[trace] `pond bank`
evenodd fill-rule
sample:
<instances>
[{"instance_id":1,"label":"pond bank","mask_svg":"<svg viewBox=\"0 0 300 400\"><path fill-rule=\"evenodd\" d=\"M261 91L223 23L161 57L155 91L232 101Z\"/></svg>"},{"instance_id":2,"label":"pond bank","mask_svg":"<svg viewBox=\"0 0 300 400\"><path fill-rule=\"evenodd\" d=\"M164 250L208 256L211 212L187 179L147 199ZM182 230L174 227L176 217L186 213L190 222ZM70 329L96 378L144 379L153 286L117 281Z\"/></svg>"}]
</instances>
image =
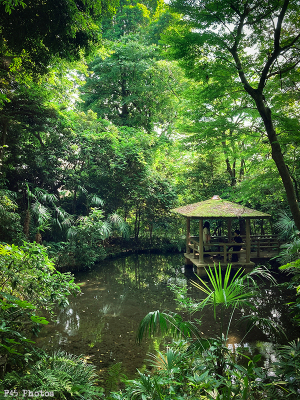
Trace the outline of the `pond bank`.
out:
<instances>
[{"instance_id":1,"label":"pond bank","mask_svg":"<svg viewBox=\"0 0 300 400\"><path fill-rule=\"evenodd\" d=\"M155 240L150 246L147 240L126 240L119 238L115 238L104 241L103 248L105 253L100 262L97 262L92 266L87 267L83 265L77 265L74 261L72 257L68 258L74 262L72 263L66 263L60 264L61 257L59 256L60 252L58 250L58 255L56 263L56 269L61 272L65 272L69 271L74 273L78 272L91 270L95 268L105 260L114 259L122 257L125 257L136 254L165 254L169 253L176 254L183 253L185 248L185 241L173 241L166 239Z\"/></svg>"}]
</instances>

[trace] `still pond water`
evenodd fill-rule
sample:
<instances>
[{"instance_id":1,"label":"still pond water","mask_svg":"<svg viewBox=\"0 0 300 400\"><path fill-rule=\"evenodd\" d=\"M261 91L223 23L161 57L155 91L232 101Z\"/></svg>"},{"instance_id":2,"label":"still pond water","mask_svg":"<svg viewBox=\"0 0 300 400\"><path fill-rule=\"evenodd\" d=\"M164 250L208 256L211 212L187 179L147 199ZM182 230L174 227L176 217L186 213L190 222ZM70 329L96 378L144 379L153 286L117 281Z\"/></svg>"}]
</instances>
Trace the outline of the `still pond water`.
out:
<instances>
[{"instance_id":1,"label":"still pond water","mask_svg":"<svg viewBox=\"0 0 300 400\"><path fill-rule=\"evenodd\" d=\"M137 368L142 369L147 358L147 354L159 346L159 340L145 340L139 345L135 340L138 326L143 317L150 311L161 310L176 311L177 306L169 284L188 285L191 296L200 301L201 293L189 283L191 279L197 280L191 269L184 269L184 259L182 254L160 255L144 254L103 261L94 271L76 273L76 282L81 284L82 294L75 298L70 298L70 303L68 307L58 311L57 320L44 327L36 341L38 345L49 351L59 349L78 355L83 354L96 366L101 375L110 366L118 362L122 362L124 372L130 379L134 376ZM261 282L261 297L256 300L256 304L261 311L261 315L278 322L285 327L290 338L295 337L295 332L291 331L287 317L286 294L280 290L266 286ZM204 337L212 337L219 331L213 320L213 312L210 308L203 311L201 328ZM245 333L245 328L232 323L229 335L229 342L232 347L241 342ZM261 332L253 329L243 342L252 344L258 341L268 341L269 332Z\"/></svg>"}]
</instances>

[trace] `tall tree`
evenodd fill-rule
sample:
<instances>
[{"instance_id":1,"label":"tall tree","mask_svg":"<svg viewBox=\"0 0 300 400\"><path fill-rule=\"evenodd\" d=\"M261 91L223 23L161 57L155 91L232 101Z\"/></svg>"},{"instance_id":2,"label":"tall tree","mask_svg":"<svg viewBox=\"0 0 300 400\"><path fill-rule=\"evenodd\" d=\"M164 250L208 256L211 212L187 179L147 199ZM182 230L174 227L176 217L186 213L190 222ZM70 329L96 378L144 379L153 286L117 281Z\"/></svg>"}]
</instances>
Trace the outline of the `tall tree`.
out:
<instances>
[{"instance_id":1,"label":"tall tree","mask_svg":"<svg viewBox=\"0 0 300 400\"><path fill-rule=\"evenodd\" d=\"M208 60L216 60L217 65L230 73L233 81L240 79L241 89L249 95L252 103L262 119L265 131L272 150L272 156L282 180L290 208L297 227L300 228L300 211L292 179L284 158L273 115L273 100L274 92L279 92L288 99L292 91L298 91L298 66L300 62L299 43L300 43L299 2L295 0L278 0L271 2L262 2L258 0L233 1L205 0L198 1L172 0L170 3L173 9L185 16L184 21L190 28L189 32L177 34L173 50L175 57L185 59L188 68L203 71ZM218 75L215 70L207 72L214 74L206 76L218 82Z\"/></svg>"},{"instance_id":2,"label":"tall tree","mask_svg":"<svg viewBox=\"0 0 300 400\"><path fill-rule=\"evenodd\" d=\"M146 45L137 36L127 35L111 46L111 53L107 58L97 57L89 66L91 73L85 85L82 89L84 102L82 106L84 110L92 109L99 117L107 119L119 126L142 127L149 133L155 125L162 129L167 129L176 116L176 107L179 103L178 94L180 90L180 83L184 82L183 75L180 70L175 64L159 59L159 48L154 45Z\"/></svg>"}]
</instances>

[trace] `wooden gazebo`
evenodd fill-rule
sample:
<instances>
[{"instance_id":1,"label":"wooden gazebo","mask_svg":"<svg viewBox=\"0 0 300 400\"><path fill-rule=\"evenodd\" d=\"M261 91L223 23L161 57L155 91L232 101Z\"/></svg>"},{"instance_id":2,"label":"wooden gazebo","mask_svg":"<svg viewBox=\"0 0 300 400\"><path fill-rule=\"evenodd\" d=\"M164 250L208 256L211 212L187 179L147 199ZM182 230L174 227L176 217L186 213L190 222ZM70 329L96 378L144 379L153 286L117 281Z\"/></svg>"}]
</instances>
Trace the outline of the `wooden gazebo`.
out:
<instances>
[{"instance_id":1,"label":"wooden gazebo","mask_svg":"<svg viewBox=\"0 0 300 400\"><path fill-rule=\"evenodd\" d=\"M174 209L171 211L186 217L186 253L184 254L187 265L192 263L198 267L204 267L216 263L220 263L225 266L229 263L246 267L250 267L254 266L254 262L250 260L251 255L251 251L255 247L257 258L263 257L263 251L268 247L269 251L274 252L274 247L279 248L277 241L275 245L274 239L267 235L251 235L250 228L250 219L262 219L269 218L271 215L252 209L248 208L242 205L233 203L222 199L218 196L213 196L211 199L197 203L191 204ZM223 219L227 220L228 237L212 237L210 245L204 245L209 247L209 251L204 251L203 240L203 220L208 220L212 219ZM228 249L236 244L232 239L231 235L232 225L232 219L241 219L245 220L246 233L243 239L243 244L242 249L239 253L239 261L230 263ZM191 219L199 220L199 236L193 238L190 234L190 225Z\"/></svg>"}]
</instances>

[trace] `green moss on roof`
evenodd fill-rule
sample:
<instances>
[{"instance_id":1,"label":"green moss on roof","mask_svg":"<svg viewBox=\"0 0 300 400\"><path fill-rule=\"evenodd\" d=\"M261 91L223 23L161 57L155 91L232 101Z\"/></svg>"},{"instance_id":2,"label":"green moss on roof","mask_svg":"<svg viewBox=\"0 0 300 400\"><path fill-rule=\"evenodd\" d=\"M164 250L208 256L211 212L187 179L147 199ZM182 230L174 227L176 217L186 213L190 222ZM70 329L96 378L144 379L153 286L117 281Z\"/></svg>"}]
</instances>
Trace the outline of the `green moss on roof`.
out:
<instances>
[{"instance_id":1,"label":"green moss on roof","mask_svg":"<svg viewBox=\"0 0 300 400\"><path fill-rule=\"evenodd\" d=\"M196 218L269 218L271 215L252 209L248 208L242 205L230 202L222 199L218 196L214 196L213 198L208 200L197 203L191 204L184 206L171 210L171 211L182 215L187 217Z\"/></svg>"}]
</instances>

